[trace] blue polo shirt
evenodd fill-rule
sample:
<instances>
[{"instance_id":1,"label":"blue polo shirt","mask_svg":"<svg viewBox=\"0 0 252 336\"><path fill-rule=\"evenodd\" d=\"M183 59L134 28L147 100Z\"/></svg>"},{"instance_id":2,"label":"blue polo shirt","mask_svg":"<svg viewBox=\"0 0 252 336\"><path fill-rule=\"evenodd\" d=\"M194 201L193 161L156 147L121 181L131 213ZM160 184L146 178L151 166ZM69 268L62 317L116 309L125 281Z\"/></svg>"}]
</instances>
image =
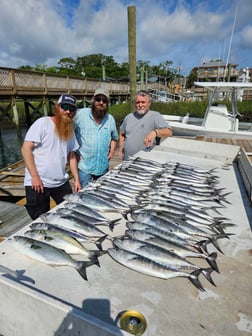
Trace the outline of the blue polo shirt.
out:
<instances>
[{"instance_id":1,"label":"blue polo shirt","mask_svg":"<svg viewBox=\"0 0 252 336\"><path fill-rule=\"evenodd\" d=\"M108 154L109 154L111 140L118 141L118 133L115 121L112 115L107 112L99 125L96 123L92 115L90 108L83 108L78 111L75 117L74 124L76 137L79 144L79 153L81 157L77 167L82 171L86 173L95 175L99 176L104 174L107 170L109 166Z\"/></svg>"}]
</instances>

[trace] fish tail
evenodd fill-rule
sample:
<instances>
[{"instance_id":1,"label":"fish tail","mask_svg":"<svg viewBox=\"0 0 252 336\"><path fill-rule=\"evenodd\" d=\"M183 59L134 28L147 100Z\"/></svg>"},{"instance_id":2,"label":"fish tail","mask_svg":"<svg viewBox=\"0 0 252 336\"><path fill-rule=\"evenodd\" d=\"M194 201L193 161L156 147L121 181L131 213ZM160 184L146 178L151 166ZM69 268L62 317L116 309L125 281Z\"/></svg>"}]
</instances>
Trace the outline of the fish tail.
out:
<instances>
[{"instance_id":1,"label":"fish tail","mask_svg":"<svg viewBox=\"0 0 252 336\"><path fill-rule=\"evenodd\" d=\"M230 194L232 193L230 192L220 195L218 195L217 199L216 197L216 201L220 203L221 204L222 204L221 201L229 204L233 204L232 203L228 201L225 197Z\"/></svg>"},{"instance_id":2,"label":"fish tail","mask_svg":"<svg viewBox=\"0 0 252 336\"><path fill-rule=\"evenodd\" d=\"M102 256L102 255L107 253L107 251L103 250L98 250L100 251L93 250L95 251L91 251L91 255L90 260L94 261L94 265L95 264L99 267L100 267L100 263L99 262L98 257Z\"/></svg>"},{"instance_id":3,"label":"fish tail","mask_svg":"<svg viewBox=\"0 0 252 336\"><path fill-rule=\"evenodd\" d=\"M110 231L114 232L113 231L116 224L120 224L118 223L116 223L122 219L120 218L117 219L113 220L110 221L109 226Z\"/></svg>"},{"instance_id":4,"label":"fish tail","mask_svg":"<svg viewBox=\"0 0 252 336\"><path fill-rule=\"evenodd\" d=\"M216 287L216 286L211 276L212 271L213 273L213 268L209 267L211 268L202 269L202 273L207 280L213 285Z\"/></svg>"},{"instance_id":5,"label":"fish tail","mask_svg":"<svg viewBox=\"0 0 252 336\"><path fill-rule=\"evenodd\" d=\"M221 208L223 208L223 206L211 206L211 209L217 213L217 214L221 215L221 212L216 209Z\"/></svg>"},{"instance_id":6,"label":"fish tail","mask_svg":"<svg viewBox=\"0 0 252 336\"><path fill-rule=\"evenodd\" d=\"M208 239L206 239L201 241L197 243L196 243L195 247L199 252L204 254L208 254L207 245L210 243Z\"/></svg>"},{"instance_id":7,"label":"fish tail","mask_svg":"<svg viewBox=\"0 0 252 336\"><path fill-rule=\"evenodd\" d=\"M209 264L212 268L214 270L218 273L220 273L219 270L218 266L216 262L217 254L218 253L214 252L210 254L206 259Z\"/></svg>"},{"instance_id":8,"label":"fish tail","mask_svg":"<svg viewBox=\"0 0 252 336\"><path fill-rule=\"evenodd\" d=\"M102 244L107 237L107 235L104 236L98 239L95 243L95 244L99 250L102 250Z\"/></svg>"},{"instance_id":9,"label":"fish tail","mask_svg":"<svg viewBox=\"0 0 252 336\"><path fill-rule=\"evenodd\" d=\"M217 237L216 239L214 236L209 238L209 242L211 242L214 246L220 253L224 254L219 245L217 241Z\"/></svg>"},{"instance_id":10,"label":"fish tail","mask_svg":"<svg viewBox=\"0 0 252 336\"><path fill-rule=\"evenodd\" d=\"M129 209L122 211L121 214L125 220L128 220L128 215L131 211L131 209Z\"/></svg>"},{"instance_id":11,"label":"fish tail","mask_svg":"<svg viewBox=\"0 0 252 336\"><path fill-rule=\"evenodd\" d=\"M224 238L228 238L229 240L229 236L234 234L230 233L226 233L224 234L220 234L214 235L211 237L209 237L209 241L214 245L217 250L223 254L224 254L222 250L221 250L219 245L217 241L217 239Z\"/></svg>"},{"instance_id":12,"label":"fish tail","mask_svg":"<svg viewBox=\"0 0 252 336\"><path fill-rule=\"evenodd\" d=\"M97 255L93 255L90 257L90 261L91 261L95 264L93 265L98 265L96 266L101 267L99 262L98 257Z\"/></svg>"},{"instance_id":13,"label":"fish tail","mask_svg":"<svg viewBox=\"0 0 252 336\"><path fill-rule=\"evenodd\" d=\"M88 261L85 261L79 262L79 266L77 268L78 273L80 274L83 279L87 281L88 279L87 280L86 268L96 263L92 260Z\"/></svg>"},{"instance_id":14,"label":"fish tail","mask_svg":"<svg viewBox=\"0 0 252 336\"><path fill-rule=\"evenodd\" d=\"M216 231L214 232L222 234L227 235L225 231L224 232L224 228L229 227L235 226L237 224L227 223L213 223L215 224L211 224L211 227Z\"/></svg>"},{"instance_id":15,"label":"fish tail","mask_svg":"<svg viewBox=\"0 0 252 336\"><path fill-rule=\"evenodd\" d=\"M205 291L205 290L202 285L198 278L201 273L202 273L202 269L197 269L199 270L196 270L190 274L188 278L195 287L201 291Z\"/></svg>"}]
</instances>

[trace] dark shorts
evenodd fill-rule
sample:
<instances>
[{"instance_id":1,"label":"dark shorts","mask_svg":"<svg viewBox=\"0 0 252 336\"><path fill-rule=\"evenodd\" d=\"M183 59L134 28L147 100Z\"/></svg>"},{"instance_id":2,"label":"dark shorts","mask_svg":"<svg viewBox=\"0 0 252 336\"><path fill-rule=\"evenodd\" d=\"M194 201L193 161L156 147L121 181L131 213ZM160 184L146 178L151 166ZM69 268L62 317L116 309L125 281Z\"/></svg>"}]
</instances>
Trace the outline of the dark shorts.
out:
<instances>
[{"instance_id":1,"label":"dark shorts","mask_svg":"<svg viewBox=\"0 0 252 336\"><path fill-rule=\"evenodd\" d=\"M31 186L27 186L25 187L26 197L26 204L25 206L28 213L33 220L39 217L41 214L46 212L50 210L50 197L58 204L64 201L64 196L73 192L69 182L67 181L66 183L61 186L54 188L50 188L44 187L44 193L39 193L33 190Z\"/></svg>"}]
</instances>

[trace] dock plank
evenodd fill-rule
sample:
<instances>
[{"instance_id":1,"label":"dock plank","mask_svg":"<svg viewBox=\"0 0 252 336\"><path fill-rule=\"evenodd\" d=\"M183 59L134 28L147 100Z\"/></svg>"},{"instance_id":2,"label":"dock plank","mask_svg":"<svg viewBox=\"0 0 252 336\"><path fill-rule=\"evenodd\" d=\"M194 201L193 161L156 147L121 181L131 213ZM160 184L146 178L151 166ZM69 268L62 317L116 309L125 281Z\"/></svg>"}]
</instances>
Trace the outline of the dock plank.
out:
<instances>
[{"instance_id":1,"label":"dock plank","mask_svg":"<svg viewBox=\"0 0 252 336\"><path fill-rule=\"evenodd\" d=\"M20 229L27 225L31 222L31 219L26 210L24 206L17 205L14 203L2 201L0 201L0 241L9 236Z\"/></svg>"}]
</instances>

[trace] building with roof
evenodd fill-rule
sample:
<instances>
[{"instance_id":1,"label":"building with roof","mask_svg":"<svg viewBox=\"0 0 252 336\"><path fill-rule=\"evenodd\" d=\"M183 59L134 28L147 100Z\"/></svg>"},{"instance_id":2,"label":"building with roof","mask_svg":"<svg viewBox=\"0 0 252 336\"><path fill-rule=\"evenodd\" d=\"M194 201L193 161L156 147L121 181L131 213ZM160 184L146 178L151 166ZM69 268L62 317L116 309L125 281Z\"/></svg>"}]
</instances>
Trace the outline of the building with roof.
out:
<instances>
[{"instance_id":1,"label":"building with roof","mask_svg":"<svg viewBox=\"0 0 252 336\"><path fill-rule=\"evenodd\" d=\"M239 75L239 71L237 69L237 64L227 64L221 60L214 60L216 61L211 61L205 62L200 66L198 68L198 72L197 81L205 82L208 81L212 81L210 82L217 81L232 81L236 82Z\"/></svg>"}]
</instances>

